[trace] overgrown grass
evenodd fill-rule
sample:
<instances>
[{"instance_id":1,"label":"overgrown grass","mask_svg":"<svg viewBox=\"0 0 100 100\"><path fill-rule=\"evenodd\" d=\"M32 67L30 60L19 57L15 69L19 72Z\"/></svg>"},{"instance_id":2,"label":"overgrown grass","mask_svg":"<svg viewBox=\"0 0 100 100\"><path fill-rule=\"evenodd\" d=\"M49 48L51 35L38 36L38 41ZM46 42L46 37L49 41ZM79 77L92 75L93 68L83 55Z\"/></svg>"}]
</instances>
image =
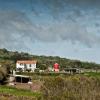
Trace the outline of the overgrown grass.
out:
<instances>
[{"instance_id":1,"label":"overgrown grass","mask_svg":"<svg viewBox=\"0 0 100 100\"><path fill-rule=\"evenodd\" d=\"M66 78L60 77L62 76L56 77L51 77L51 78L49 77L44 80L44 84L41 90L43 94L42 100L100 100L100 77L90 77L82 75L76 75L72 76L67 76Z\"/></svg>"},{"instance_id":2,"label":"overgrown grass","mask_svg":"<svg viewBox=\"0 0 100 100\"><path fill-rule=\"evenodd\" d=\"M17 89L13 87L4 86L0 86L0 94L10 94L15 96L21 99L5 99L7 100L100 100L100 73L92 72L88 72L84 74L70 75L65 75L61 74L57 76L47 75L44 76L44 75L40 77L40 75L33 75L33 83L36 82L38 82L42 83L42 86L40 91L38 92L33 92L29 90ZM30 97L26 99L25 98L25 97ZM19 97L23 97L23 99L22 99ZM34 99L31 97L35 97L35 99ZM0 99L0 100L4 100L4 99ZM36 78L36 81L35 80ZM39 78L39 81L38 80Z\"/></svg>"}]
</instances>

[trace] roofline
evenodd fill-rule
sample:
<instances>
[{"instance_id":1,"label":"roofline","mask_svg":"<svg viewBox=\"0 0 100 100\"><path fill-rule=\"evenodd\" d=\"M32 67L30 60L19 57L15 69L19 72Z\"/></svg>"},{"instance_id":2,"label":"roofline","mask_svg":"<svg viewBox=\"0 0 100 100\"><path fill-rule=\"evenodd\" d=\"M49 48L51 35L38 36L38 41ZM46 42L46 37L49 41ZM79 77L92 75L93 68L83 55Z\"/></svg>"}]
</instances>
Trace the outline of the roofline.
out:
<instances>
[{"instance_id":1,"label":"roofline","mask_svg":"<svg viewBox=\"0 0 100 100\"><path fill-rule=\"evenodd\" d=\"M19 60L15 63L19 63L28 64L36 64L37 62L37 60Z\"/></svg>"}]
</instances>

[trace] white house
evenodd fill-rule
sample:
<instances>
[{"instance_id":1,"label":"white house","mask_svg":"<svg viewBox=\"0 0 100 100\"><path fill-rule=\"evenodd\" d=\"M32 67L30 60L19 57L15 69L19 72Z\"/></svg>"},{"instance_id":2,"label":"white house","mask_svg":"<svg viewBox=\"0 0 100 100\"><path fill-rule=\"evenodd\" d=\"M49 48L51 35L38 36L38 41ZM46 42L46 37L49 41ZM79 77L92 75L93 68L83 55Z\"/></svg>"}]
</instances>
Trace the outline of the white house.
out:
<instances>
[{"instance_id":1,"label":"white house","mask_svg":"<svg viewBox=\"0 0 100 100\"><path fill-rule=\"evenodd\" d=\"M37 61L35 60L22 60L24 61L20 60L16 62L16 69L17 71L20 70L24 71L29 70L33 72L34 72L35 68L36 70L36 65Z\"/></svg>"}]
</instances>

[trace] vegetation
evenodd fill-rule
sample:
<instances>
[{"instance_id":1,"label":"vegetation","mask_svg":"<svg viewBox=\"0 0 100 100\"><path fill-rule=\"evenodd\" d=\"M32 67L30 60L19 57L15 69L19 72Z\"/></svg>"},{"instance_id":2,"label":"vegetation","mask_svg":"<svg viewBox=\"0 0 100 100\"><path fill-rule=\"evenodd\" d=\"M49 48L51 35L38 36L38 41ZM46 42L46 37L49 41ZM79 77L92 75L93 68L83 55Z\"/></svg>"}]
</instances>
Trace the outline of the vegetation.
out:
<instances>
[{"instance_id":1,"label":"vegetation","mask_svg":"<svg viewBox=\"0 0 100 100\"><path fill-rule=\"evenodd\" d=\"M13 69L14 67L15 69L15 64L17 60L25 60L23 59L30 60L28 59L32 60L34 59L38 61L37 63L37 67L43 70L44 70L48 67L52 67L55 62L59 63L60 65L60 69L62 69L67 67L76 68L74 67L79 68L94 69L100 69L100 64L92 63L94 62L88 63L90 62L84 62L77 60L72 60L65 58L61 58L57 56L51 57L53 56L43 56L31 55L27 53L21 52L20 53L16 51L15 52L9 51L5 49L0 49L0 64L7 66L8 66Z\"/></svg>"},{"instance_id":2,"label":"vegetation","mask_svg":"<svg viewBox=\"0 0 100 100\"><path fill-rule=\"evenodd\" d=\"M81 75L83 76L69 76L65 78L63 77L53 77L51 78L49 77L44 80L44 84L41 90L43 95L41 98L41 100L99 100L100 98L100 78L90 77L85 76Z\"/></svg>"},{"instance_id":3,"label":"vegetation","mask_svg":"<svg viewBox=\"0 0 100 100\"><path fill-rule=\"evenodd\" d=\"M99 100L100 96L100 74L91 72L93 73L88 72L88 73L83 74L73 75L66 75L60 74L56 76L54 75L48 75L42 76L35 74L32 78L33 84L37 84L37 81L39 84L37 85L41 85L40 89L38 91L34 92L33 92L30 90L17 89L14 87L0 86L0 100ZM97 74L98 76L98 77L96 76Z\"/></svg>"},{"instance_id":4,"label":"vegetation","mask_svg":"<svg viewBox=\"0 0 100 100\"><path fill-rule=\"evenodd\" d=\"M96 73L98 72L86 72L83 74L90 77L94 77L99 78L100 76L100 72Z\"/></svg>"},{"instance_id":5,"label":"vegetation","mask_svg":"<svg viewBox=\"0 0 100 100\"><path fill-rule=\"evenodd\" d=\"M1 71L0 76L0 81L4 80L8 73L10 73L10 70L15 69L17 59L18 60L34 60L34 59L38 61L37 64L37 68L42 69L40 70L44 70L48 68L48 67L52 67L55 62L59 63L60 67L60 70L64 70L63 69L68 67L69 68L82 68L89 69L93 69L97 70L100 69L100 64L91 63L87 62L83 62L78 60L72 60L64 58L62 58L55 56L56 57L48 56L39 56L28 54L29 53L20 52L14 51L16 52L9 51L6 49L0 49L0 73ZM38 73L38 70L37 71Z\"/></svg>"},{"instance_id":6,"label":"vegetation","mask_svg":"<svg viewBox=\"0 0 100 100\"><path fill-rule=\"evenodd\" d=\"M96 72L87 72L84 74L74 75L70 75L59 73L47 73L49 72L42 73L38 73L38 69L36 73L18 73L27 75L32 76L32 81L38 80L40 83L42 87L41 87L40 91L36 91L35 93L30 90L25 90L3 86L0 85L0 100L99 100L100 98L100 75L99 71L97 74L97 69L98 71L100 68L100 64L91 63L87 62L83 62L78 60L72 60L64 58L48 56L41 56L31 55L27 53L19 52L21 53L9 51L5 49L0 49L0 84L4 84L6 81L7 77L10 72L10 70L15 69L15 65L17 60L34 60L34 59L38 61L37 63L37 67L42 70L44 70L48 68L48 67L52 67L55 62L59 63L60 67L60 70L62 70L65 68L78 68L91 69L95 69L96 71Z\"/></svg>"},{"instance_id":7,"label":"vegetation","mask_svg":"<svg viewBox=\"0 0 100 100\"><path fill-rule=\"evenodd\" d=\"M42 95L41 94L37 92L38 93L33 92L28 90L18 89L12 87L4 86L0 86L0 97L1 95L0 100L38 100L36 99L38 98ZM2 98L3 99L1 99L1 98Z\"/></svg>"}]
</instances>

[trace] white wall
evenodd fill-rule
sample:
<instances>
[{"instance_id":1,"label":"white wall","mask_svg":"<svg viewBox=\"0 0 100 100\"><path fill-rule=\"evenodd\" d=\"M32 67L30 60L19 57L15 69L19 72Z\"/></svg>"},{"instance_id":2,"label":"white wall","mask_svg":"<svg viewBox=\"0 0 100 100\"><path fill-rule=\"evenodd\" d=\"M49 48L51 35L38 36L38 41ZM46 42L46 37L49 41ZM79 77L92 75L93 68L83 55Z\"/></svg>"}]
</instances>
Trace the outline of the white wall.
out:
<instances>
[{"instance_id":1,"label":"white wall","mask_svg":"<svg viewBox=\"0 0 100 100\"><path fill-rule=\"evenodd\" d=\"M18 62L16 65L16 68L20 68L24 69L24 65L20 65Z\"/></svg>"},{"instance_id":2,"label":"white wall","mask_svg":"<svg viewBox=\"0 0 100 100\"><path fill-rule=\"evenodd\" d=\"M32 69L31 70L33 73L36 68L36 64L31 64L31 66L30 68L30 64L26 64L26 68L28 69ZM18 63L16 63L16 69L21 68L22 68L23 72L25 67L24 64L21 64L21 65Z\"/></svg>"}]
</instances>

